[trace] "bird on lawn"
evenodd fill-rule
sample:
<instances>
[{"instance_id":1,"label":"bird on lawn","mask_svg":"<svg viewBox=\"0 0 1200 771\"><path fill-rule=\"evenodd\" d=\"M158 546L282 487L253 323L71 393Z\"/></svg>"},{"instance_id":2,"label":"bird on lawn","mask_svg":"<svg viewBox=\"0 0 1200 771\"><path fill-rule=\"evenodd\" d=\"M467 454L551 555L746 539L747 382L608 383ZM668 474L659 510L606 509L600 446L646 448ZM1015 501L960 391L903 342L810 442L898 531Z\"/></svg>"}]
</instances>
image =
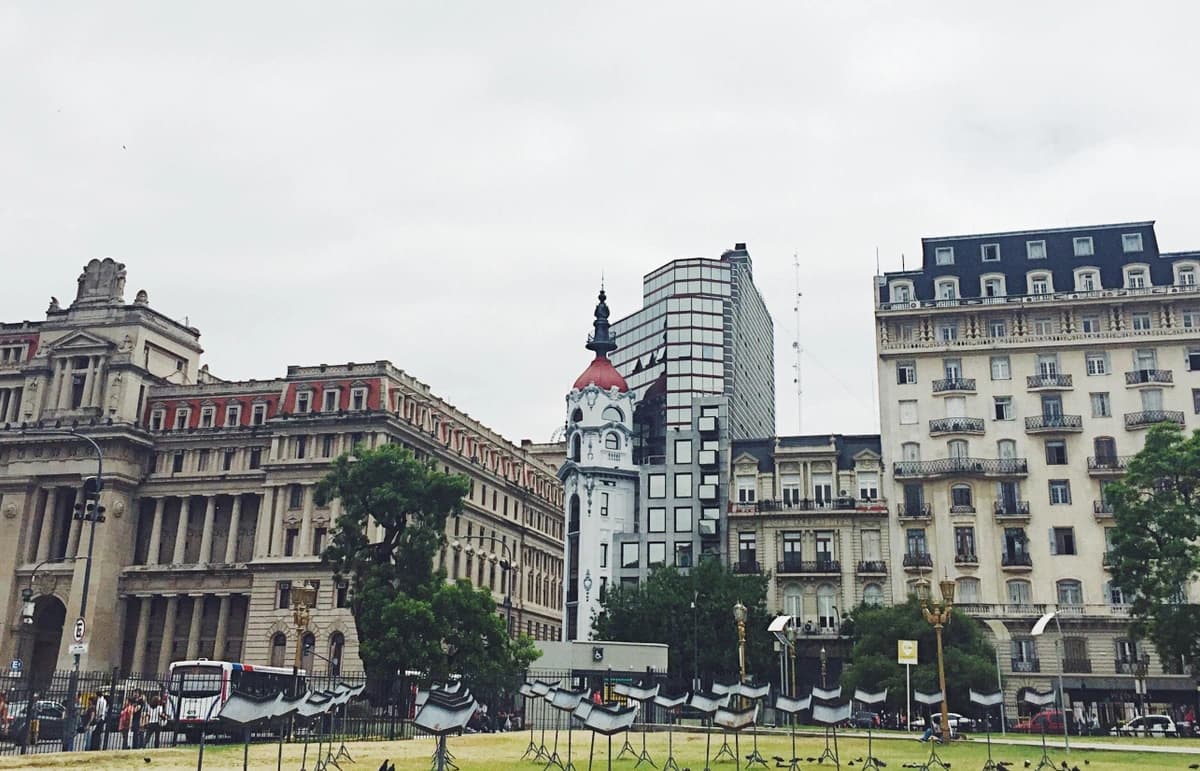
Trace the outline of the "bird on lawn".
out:
<instances>
[{"instance_id":1,"label":"bird on lawn","mask_svg":"<svg viewBox=\"0 0 1200 771\"><path fill-rule=\"evenodd\" d=\"M1200 763L1193 763L1188 766L1189 769L1200 769Z\"/></svg>"},{"instance_id":2,"label":"bird on lawn","mask_svg":"<svg viewBox=\"0 0 1200 771\"><path fill-rule=\"evenodd\" d=\"M147 764L151 763L152 758L148 757L143 757L143 761Z\"/></svg>"}]
</instances>

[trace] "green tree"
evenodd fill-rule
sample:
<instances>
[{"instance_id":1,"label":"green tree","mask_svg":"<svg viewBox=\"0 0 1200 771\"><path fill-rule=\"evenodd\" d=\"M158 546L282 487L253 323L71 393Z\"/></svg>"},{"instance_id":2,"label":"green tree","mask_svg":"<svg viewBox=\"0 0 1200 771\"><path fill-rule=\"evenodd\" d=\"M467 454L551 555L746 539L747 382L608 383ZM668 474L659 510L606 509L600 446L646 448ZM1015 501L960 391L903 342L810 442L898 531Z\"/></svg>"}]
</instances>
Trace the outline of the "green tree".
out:
<instances>
[{"instance_id":1,"label":"green tree","mask_svg":"<svg viewBox=\"0 0 1200 771\"><path fill-rule=\"evenodd\" d=\"M736 627L732 609L739 600L747 608L746 675L766 679L774 670L776 659L773 649L774 638L765 631L771 619L766 607L767 575L735 575L716 560L703 560L686 575L671 566L653 570L647 580L636 586L619 586L609 591L602 601L603 612L592 622L598 639L661 643L669 645L669 659L677 674L690 678L698 659L698 670L701 675L736 679L738 668Z\"/></svg>"},{"instance_id":2,"label":"green tree","mask_svg":"<svg viewBox=\"0 0 1200 771\"><path fill-rule=\"evenodd\" d=\"M904 604L889 606L860 605L842 627L852 640L850 658L842 673L841 684L845 691L852 693L857 687L871 692L888 688L888 705L892 708L903 708L906 702L905 683L905 667L897 662L897 642L902 639L918 641L918 664L912 668L911 681L914 689L926 692L939 691L935 629L923 619L920 602L911 596ZM980 622L954 609L950 623L943 628L943 641L948 704L951 710L966 713L970 712L969 689L993 692L996 687L995 649L986 641Z\"/></svg>"},{"instance_id":3,"label":"green tree","mask_svg":"<svg viewBox=\"0 0 1200 771\"><path fill-rule=\"evenodd\" d=\"M1200 574L1200 549L1196 548L1200 533L1200 430L1188 437L1174 424L1159 424L1149 429L1143 449L1129 462L1126 477L1105 487L1106 498L1111 503L1116 524L1111 533L1110 567L1113 585L1121 588L1131 605L1134 634L1152 639L1162 657L1181 657L1192 666L1200 665L1200 605L1187 602L1186 586Z\"/></svg>"},{"instance_id":4,"label":"green tree","mask_svg":"<svg viewBox=\"0 0 1200 771\"><path fill-rule=\"evenodd\" d=\"M445 571L434 568L434 560L444 543L447 517L459 514L470 483L464 476L440 473L432 462L422 462L401 445L389 444L373 450L356 448L353 455L336 458L328 475L316 486L316 501L322 506L337 498L342 506L329 544L322 557L339 578L346 577L352 589L351 609L355 619L362 662L371 680L388 683L396 673L408 670L421 671L432 681L443 681L451 674L460 674L478 691L496 690L512 675L525 668L539 655L528 638L510 639L489 591L474 588L465 580L447 583Z\"/></svg>"}]
</instances>

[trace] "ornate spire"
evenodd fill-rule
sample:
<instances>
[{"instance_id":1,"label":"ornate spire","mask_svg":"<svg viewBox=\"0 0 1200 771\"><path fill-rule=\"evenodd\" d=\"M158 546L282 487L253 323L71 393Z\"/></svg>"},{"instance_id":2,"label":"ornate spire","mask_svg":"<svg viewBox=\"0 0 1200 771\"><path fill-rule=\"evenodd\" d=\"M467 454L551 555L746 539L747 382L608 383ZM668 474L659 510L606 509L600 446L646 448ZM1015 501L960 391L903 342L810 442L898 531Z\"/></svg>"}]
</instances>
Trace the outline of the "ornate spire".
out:
<instances>
[{"instance_id":1,"label":"ornate spire","mask_svg":"<svg viewBox=\"0 0 1200 771\"><path fill-rule=\"evenodd\" d=\"M614 350L618 347L610 332L608 319L609 315L609 309L606 303L606 293L602 287L598 296L599 301L595 309L594 332L588 338L586 348L595 352L597 356L607 358L607 354Z\"/></svg>"}]
</instances>

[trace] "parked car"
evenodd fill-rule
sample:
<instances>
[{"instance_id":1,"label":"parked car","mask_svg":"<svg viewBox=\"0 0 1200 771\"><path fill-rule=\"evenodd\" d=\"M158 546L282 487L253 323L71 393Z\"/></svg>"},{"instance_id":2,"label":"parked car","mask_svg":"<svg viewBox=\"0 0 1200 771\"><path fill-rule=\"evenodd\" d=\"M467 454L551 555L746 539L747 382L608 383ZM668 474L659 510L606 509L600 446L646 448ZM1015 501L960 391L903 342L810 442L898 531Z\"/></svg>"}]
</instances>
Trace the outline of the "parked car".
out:
<instances>
[{"instance_id":1,"label":"parked car","mask_svg":"<svg viewBox=\"0 0 1200 771\"><path fill-rule=\"evenodd\" d=\"M1045 710L1035 714L1024 720L1020 721L1011 729L1015 732L1020 733L1046 734L1061 734L1063 730L1063 714L1061 710Z\"/></svg>"},{"instance_id":2,"label":"parked car","mask_svg":"<svg viewBox=\"0 0 1200 771\"><path fill-rule=\"evenodd\" d=\"M1169 736L1174 737L1179 735L1178 729L1172 718L1166 715L1156 714L1136 717L1117 728L1111 730L1109 735L1118 736Z\"/></svg>"},{"instance_id":3,"label":"parked car","mask_svg":"<svg viewBox=\"0 0 1200 771\"><path fill-rule=\"evenodd\" d=\"M63 736L64 723L67 709L59 702L42 700L35 703L35 713L39 721L38 732L39 741L44 740L61 740ZM7 734L8 739L15 742L21 741L26 731L26 702L17 702L9 705L9 713L10 721Z\"/></svg>"},{"instance_id":4,"label":"parked car","mask_svg":"<svg viewBox=\"0 0 1200 771\"><path fill-rule=\"evenodd\" d=\"M851 727L858 728L879 728L882 724L878 713L870 711L858 711L853 714L848 722Z\"/></svg>"},{"instance_id":5,"label":"parked car","mask_svg":"<svg viewBox=\"0 0 1200 771\"><path fill-rule=\"evenodd\" d=\"M952 733L956 733L960 731L974 731L976 727L974 719L968 717L954 712L948 712L948 721ZM924 716L918 716L913 719L911 725L915 729L920 730L924 730L926 725ZM941 719L940 714L935 713L934 718L935 724L940 724Z\"/></svg>"}]
</instances>

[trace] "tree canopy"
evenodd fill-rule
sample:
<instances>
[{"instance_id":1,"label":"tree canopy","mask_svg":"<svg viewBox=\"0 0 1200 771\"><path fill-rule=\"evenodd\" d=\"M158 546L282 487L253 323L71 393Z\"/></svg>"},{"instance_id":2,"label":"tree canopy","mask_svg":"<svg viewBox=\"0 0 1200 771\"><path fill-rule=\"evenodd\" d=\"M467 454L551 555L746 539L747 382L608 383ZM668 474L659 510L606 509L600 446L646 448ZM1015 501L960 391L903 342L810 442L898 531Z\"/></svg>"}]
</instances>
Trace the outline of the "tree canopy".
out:
<instances>
[{"instance_id":1,"label":"tree canopy","mask_svg":"<svg viewBox=\"0 0 1200 771\"><path fill-rule=\"evenodd\" d=\"M498 688L510 675L527 667L538 654L527 637L510 640L503 617L498 616L490 590L473 588L465 579L447 583L445 571L434 568L435 557L444 545L447 517L459 514L470 483L464 476L443 473L399 445L390 444L371 450L356 448L353 455L336 458L328 475L317 485L316 500L321 506L337 498L342 507L322 560L350 582L352 593L351 608L357 628L360 657L371 680L389 683L396 674L407 670L422 672L430 681L443 681L451 674L461 674L477 691Z\"/></svg>"},{"instance_id":2,"label":"tree canopy","mask_svg":"<svg viewBox=\"0 0 1200 771\"><path fill-rule=\"evenodd\" d=\"M1131 609L1135 634L1151 638L1162 657L1181 657L1192 666L1200 665L1200 606L1187 602L1187 585L1200 574L1200 549L1196 548L1200 533L1200 431L1187 436L1174 424L1160 424L1149 429L1143 450L1129 461L1126 477L1105 487L1106 500L1111 503L1116 524L1110 534L1110 567L1113 585L1120 588Z\"/></svg>"},{"instance_id":3,"label":"tree canopy","mask_svg":"<svg viewBox=\"0 0 1200 771\"><path fill-rule=\"evenodd\" d=\"M860 687L870 692L888 688L888 706L901 709L905 704L906 668L897 661L897 641L902 640L918 640L918 664L912 668L911 682L914 689L926 692L939 691L935 629L923 619L920 602L911 596L906 603L892 606L860 605L843 626L843 632L848 633L852 641L851 657L842 671L841 684L847 692ZM996 690L997 677L993 647L987 642L979 622L954 609L950 623L943 628L944 654L948 704L951 710L966 713L972 712L969 700L969 689L988 692Z\"/></svg>"},{"instance_id":4,"label":"tree canopy","mask_svg":"<svg viewBox=\"0 0 1200 771\"><path fill-rule=\"evenodd\" d=\"M772 619L766 608L767 577L762 575L735 575L717 560L703 560L686 575L671 566L654 569L646 581L636 586L619 586L610 590L603 599L603 612L592 624L599 639L668 644L672 669L690 678L698 661L701 676L718 674L736 679L738 671L737 632L731 609L739 601L748 609L746 663L748 677L768 678L776 663L772 637L763 631ZM693 615L693 597L697 606Z\"/></svg>"}]
</instances>

